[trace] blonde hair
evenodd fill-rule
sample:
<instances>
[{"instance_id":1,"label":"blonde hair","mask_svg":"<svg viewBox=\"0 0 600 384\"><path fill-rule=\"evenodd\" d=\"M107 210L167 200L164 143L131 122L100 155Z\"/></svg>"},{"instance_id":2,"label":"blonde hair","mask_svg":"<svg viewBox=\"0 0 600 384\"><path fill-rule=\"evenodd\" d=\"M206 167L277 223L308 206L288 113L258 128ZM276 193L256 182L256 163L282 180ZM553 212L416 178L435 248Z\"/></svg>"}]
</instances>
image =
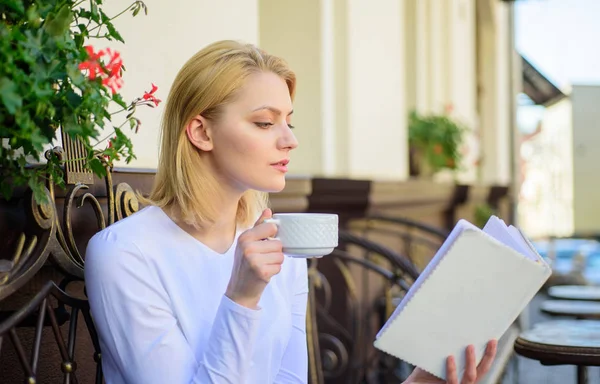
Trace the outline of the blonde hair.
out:
<instances>
[{"instance_id":1,"label":"blonde hair","mask_svg":"<svg viewBox=\"0 0 600 384\"><path fill-rule=\"evenodd\" d=\"M165 207L174 207L183 221L196 227L202 227L214 223L220 212L214 201L214 197L219 195L220 189L215 177L208 168L200 152L187 138L186 126L194 116L201 115L207 119L214 120L218 119L223 107L234 99L238 90L243 86L247 77L256 72L272 72L286 81L292 101L295 93L296 77L284 60L267 53L253 45L227 40L214 43L201 50L188 60L180 70L175 79L167 99L161 126L161 150L153 188L148 198L142 198L142 203ZM238 225L249 227L268 204L268 193L250 190L244 193L238 204L236 220Z\"/></svg>"}]
</instances>

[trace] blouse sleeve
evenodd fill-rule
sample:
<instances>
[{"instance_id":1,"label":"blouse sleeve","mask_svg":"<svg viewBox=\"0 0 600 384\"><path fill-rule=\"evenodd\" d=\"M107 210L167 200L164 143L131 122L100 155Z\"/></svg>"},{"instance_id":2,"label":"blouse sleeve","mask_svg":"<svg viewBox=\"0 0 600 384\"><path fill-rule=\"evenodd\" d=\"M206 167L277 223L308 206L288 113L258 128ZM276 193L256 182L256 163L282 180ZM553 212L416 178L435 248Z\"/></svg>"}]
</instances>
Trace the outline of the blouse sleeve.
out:
<instances>
[{"instance_id":1,"label":"blouse sleeve","mask_svg":"<svg viewBox=\"0 0 600 384\"><path fill-rule=\"evenodd\" d=\"M103 355L110 359L113 366L128 383L172 383L176 384L199 383L227 383L236 384L243 383L248 370L258 328L261 311L243 307L223 296L214 320L207 347L201 359L197 359L194 351L185 338L171 309L167 294L153 274L141 252L133 243L124 243L113 239L104 231L93 237L87 248L85 272L86 287L92 313L101 341Z\"/></svg>"},{"instance_id":2,"label":"blouse sleeve","mask_svg":"<svg viewBox=\"0 0 600 384\"><path fill-rule=\"evenodd\" d=\"M306 317L308 293L308 284L307 263L305 259L292 259L296 264L296 270L292 306L292 332L286 350L284 354L279 372L274 382L277 384L306 384L308 380L308 357L306 327Z\"/></svg>"}]
</instances>

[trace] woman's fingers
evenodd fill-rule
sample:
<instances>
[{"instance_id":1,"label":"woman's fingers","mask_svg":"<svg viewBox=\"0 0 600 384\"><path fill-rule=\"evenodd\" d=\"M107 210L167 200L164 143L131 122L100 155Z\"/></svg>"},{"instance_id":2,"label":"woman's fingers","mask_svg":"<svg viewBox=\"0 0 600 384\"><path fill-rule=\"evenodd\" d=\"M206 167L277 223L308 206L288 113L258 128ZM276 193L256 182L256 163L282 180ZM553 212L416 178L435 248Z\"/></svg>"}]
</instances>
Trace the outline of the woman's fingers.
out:
<instances>
[{"instance_id":1,"label":"woman's fingers","mask_svg":"<svg viewBox=\"0 0 600 384\"><path fill-rule=\"evenodd\" d=\"M281 269L284 257L282 253L278 252L268 253L260 255L258 260L251 260L251 267L255 270L255 274L262 280L266 283L270 282L270 279L281 271Z\"/></svg>"},{"instance_id":2,"label":"woman's fingers","mask_svg":"<svg viewBox=\"0 0 600 384\"><path fill-rule=\"evenodd\" d=\"M465 370L462 379L462 384L472 384L476 383L478 377L477 374L477 366L475 353L475 349L473 345L469 345L466 349L465 354L466 359Z\"/></svg>"},{"instance_id":3,"label":"woman's fingers","mask_svg":"<svg viewBox=\"0 0 600 384\"><path fill-rule=\"evenodd\" d=\"M447 379L447 384L458 384L458 379L456 365L455 360L453 356L449 356L447 359L447 375L446 373Z\"/></svg>"},{"instance_id":4,"label":"woman's fingers","mask_svg":"<svg viewBox=\"0 0 600 384\"><path fill-rule=\"evenodd\" d=\"M259 240L247 245L247 251L248 255L269 253L276 252L282 252L283 247L281 241L277 239L270 239L265 241Z\"/></svg>"},{"instance_id":5,"label":"woman's fingers","mask_svg":"<svg viewBox=\"0 0 600 384\"><path fill-rule=\"evenodd\" d=\"M257 220L254 225L255 226L256 226L262 223L265 219L270 218L272 217L272 213L271 209L267 208L265 209L264 209L261 215Z\"/></svg>"},{"instance_id":6,"label":"woman's fingers","mask_svg":"<svg viewBox=\"0 0 600 384\"><path fill-rule=\"evenodd\" d=\"M477 368L477 377L481 377L487 373L491 367L496 355L497 351L497 340L491 340L487 345L485 353L482 359Z\"/></svg>"},{"instance_id":7,"label":"woman's fingers","mask_svg":"<svg viewBox=\"0 0 600 384\"><path fill-rule=\"evenodd\" d=\"M465 351L465 369L462 377L461 384L474 384L486 374L490 369L496 355L497 349L497 340L492 340L488 342L485 353L478 366L476 362L476 357L475 348L472 344L468 346ZM458 384L458 380L456 364L455 360L452 355L447 358L446 367L447 373L446 384Z\"/></svg>"}]
</instances>

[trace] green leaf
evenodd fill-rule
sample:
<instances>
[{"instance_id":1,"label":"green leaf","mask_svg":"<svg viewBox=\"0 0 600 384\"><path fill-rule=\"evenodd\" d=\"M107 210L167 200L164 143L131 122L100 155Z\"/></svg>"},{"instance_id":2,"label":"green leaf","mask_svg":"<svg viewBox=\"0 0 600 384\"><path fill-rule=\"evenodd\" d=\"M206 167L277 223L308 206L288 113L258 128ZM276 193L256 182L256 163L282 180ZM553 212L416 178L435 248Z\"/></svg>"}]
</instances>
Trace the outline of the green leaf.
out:
<instances>
[{"instance_id":1,"label":"green leaf","mask_svg":"<svg viewBox=\"0 0 600 384\"><path fill-rule=\"evenodd\" d=\"M40 15L37 8L36 4L32 4L27 10L26 13L26 17L28 22L32 24L32 26L37 27L40 25L41 21Z\"/></svg>"},{"instance_id":2,"label":"green leaf","mask_svg":"<svg viewBox=\"0 0 600 384\"><path fill-rule=\"evenodd\" d=\"M109 22L109 23L106 24L106 26L109 32L109 35L113 38L123 43L125 42L121 35L119 33L115 28L113 24Z\"/></svg>"},{"instance_id":3,"label":"green leaf","mask_svg":"<svg viewBox=\"0 0 600 384\"><path fill-rule=\"evenodd\" d=\"M93 1L90 2L91 8L91 19L95 21L98 21L99 19L99 15L98 8L97 4Z\"/></svg>"},{"instance_id":4,"label":"green leaf","mask_svg":"<svg viewBox=\"0 0 600 384\"><path fill-rule=\"evenodd\" d=\"M44 147L44 145L48 144L49 140L44 136L42 134L41 135L39 130L34 130L36 131L31 132L31 135L29 139L34 150L38 152L42 151Z\"/></svg>"},{"instance_id":5,"label":"green leaf","mask_svg":"<svg viewBox=\"0 0 600 384\"><path fill-rule=\"evenodd\" d=\"M103 12L102 9L99 9L99 11L101 18L101 23L103 24L109 22L110 22L110 17Z\"/></svg>"},{"instance_id":6,"label":"green leaf","mask_svg":"<svg viewBox=\"0 0 600 384\"><path fill-rule=\"evenodd\" d=\"M48 197L46 193L45 194L45 189L44 184L40 181L33 171L29 179L28 184L32 191L34 195L35 200L40 203L44 203L48 202Z\"/></svg>"},{"instance_id":7,"label":"green leaf","mask_svg":"<svg viewBox=\"0 0 600 384\"><path fill-rule=\"evenodd\" d=\"M5 77L0 78L0 98L6 108L10 113L14 115L17 109L22 107L22 98L17 92L17 87L15 83L11 80Z\"/></svg>"},{"instance_id":8,"label":"green leaf","mask_svg":"<svg viewBox=\"0 0 600 384\"><path fill-rule=\"evenodd\" d=\"M88 164L90 168L98 177L102 177L106 176L106 170L104 166L100 160L96 157L95 157L89 161Z\"/></svg>"},{"instance_id":9,"label":"green leaf","mask_svg":"<svg viewBox=\"0 0 600 384\"><path fill-rule=\"evenodd\" d=\"M71 22L73 21L73 15L70 8L66 5L60 8L60 9L56 15L51 15L46 19L45 26L46 31L51 35L55 36L59 36L64 34L69 31Z\"/></svg>"},{"instance_id":10,"label":"green leaf","mask_svg":"<svg viewBox=\"0 0 600 384\"><path fill-rule=\"evenodd\" d=\"M123 108L127 108L127 105L120 94L116 93L112 95L112 100L117 103L117 104Z\"/></svg>"},{"instance_id":11,"label":"green leaf","mask_svg":"<svg viewBox=\"0 0 600 384\"><path fill-rule=\"evenodd\" d=\"M5 200L9 200L12 196L12 190L13 186L12 185L7 179L3 179L0 183L0 191Z\"/></svg>"},{"instance_id":12,"label":"green leaf","mask_svg":"<svg viewBox=\"0 0 600 384\"><path fill-rule=\"evenodd\" d=\"M16 12L20 15L22 15L25 13L24 2L21 0L10 0L8 1L4 1L2 5L3 8L6 7Z\"/></svg>"},{"instance_id":13,"label":"green leaf","mask_svg":"<svg viewBox=\"0 0 600 384\"><path fill-rule=\"evenodd\" d=\"M67 100L70 105L75 109L77 108L81 105L82 101L82 97L71 90L67 92Z\"/></svg>"},{"instance_id":14,"label":"green leaf","mask_svg":"<svg viewBox=\"0 0 600 384\"><path fill-rule=\"evenodd\" d=\"M65 132L74 137L78 135L82 134L82 129L81 125L77 123L75 116L70 115L72 116L67 116L63 122L62 126Z\"/></svg>"}]
</instances>

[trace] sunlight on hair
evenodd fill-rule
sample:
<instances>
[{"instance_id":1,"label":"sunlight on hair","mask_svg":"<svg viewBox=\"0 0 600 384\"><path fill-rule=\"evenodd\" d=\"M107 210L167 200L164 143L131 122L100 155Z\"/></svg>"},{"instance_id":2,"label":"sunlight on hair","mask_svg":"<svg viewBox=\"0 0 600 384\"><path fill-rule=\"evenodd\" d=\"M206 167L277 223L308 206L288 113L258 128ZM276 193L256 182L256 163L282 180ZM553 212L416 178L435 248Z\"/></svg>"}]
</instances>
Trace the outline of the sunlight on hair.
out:
<instances>
[{"instance_id":1,"label":"sunlight on hair","mask_svg":"<svg viewBox=\"0 0 600 384\"><path fill-rule=\"evenodd\" d=\"M243 85L248 76L263 71L272 72L284 79L288 87L292 101L295 93L296 77L284 60L268 54L255 46L234 41L227 40L214 43L204 48L187 61L176 76L167 100L161 126L161 150L153 188L148 198L139 196L142 203L177 209L185 222L196 227L200 227L213 223L219 215L219 207L214 204L214 199L220 192L220 187L203 158L203 154L190 143L186 134L186 125L194 116L201 115L209 119L218 119L224 105L232 101L236 93ZM268 193L249 190L242 197L239 203L236 217L238 226L249 227L268 204Z\"/></svg>"}]
</instances>

